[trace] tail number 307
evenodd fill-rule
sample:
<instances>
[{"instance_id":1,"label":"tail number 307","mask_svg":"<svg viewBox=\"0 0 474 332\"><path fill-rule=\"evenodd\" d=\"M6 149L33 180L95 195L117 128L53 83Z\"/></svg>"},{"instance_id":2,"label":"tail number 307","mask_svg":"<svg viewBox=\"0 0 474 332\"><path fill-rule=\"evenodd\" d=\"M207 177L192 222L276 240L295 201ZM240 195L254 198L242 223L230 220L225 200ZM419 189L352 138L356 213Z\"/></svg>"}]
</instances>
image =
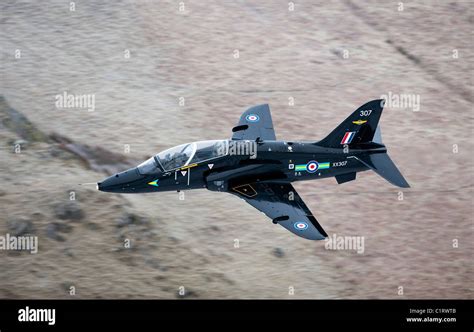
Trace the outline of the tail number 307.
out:
<instances>
[{"instance_id":1,"label":"tail number 307","mask_svg":"<svg viewBox=\"0 0 474 332\"><path fill-rule=\"evenodd\" d=\"M369 116L372 112L372 110L362 110L361 112L360 110L360 115L358 116L362 116L366 117Z\"/></svg>"},{"instance_id":2,"label":"tail number 307","mask_svg":"<svg viewBox=\"0 0 474 332\"><path fill-rule=\"evenodd\" d=\"M341 161L339 162L333 162L333 165L331 166L336 167L341 167L346 166L347 162L348 161Z\"/></svg>"}]
</instances>

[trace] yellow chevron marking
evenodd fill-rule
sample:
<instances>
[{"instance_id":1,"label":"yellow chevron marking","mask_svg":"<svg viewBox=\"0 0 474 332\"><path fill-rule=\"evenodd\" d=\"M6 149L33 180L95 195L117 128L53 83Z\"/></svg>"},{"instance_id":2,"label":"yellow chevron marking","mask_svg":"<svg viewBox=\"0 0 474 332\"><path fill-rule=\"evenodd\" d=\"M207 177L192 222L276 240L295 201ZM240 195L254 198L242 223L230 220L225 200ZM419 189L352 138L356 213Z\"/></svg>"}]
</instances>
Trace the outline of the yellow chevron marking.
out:
<instances>
[{"instance_id":1,"label":"yellow chevron marking","mask_svg":"<svg viewBox=\"0 0 474 332\"><path fill-rule=\"evenodd\" d=\"M189 164L191 165L184 166L181 168L179 169L182 170L188 169L194 167L198 165L199 164L195 163L193 164Z\"/></svg>"}]
</instances>

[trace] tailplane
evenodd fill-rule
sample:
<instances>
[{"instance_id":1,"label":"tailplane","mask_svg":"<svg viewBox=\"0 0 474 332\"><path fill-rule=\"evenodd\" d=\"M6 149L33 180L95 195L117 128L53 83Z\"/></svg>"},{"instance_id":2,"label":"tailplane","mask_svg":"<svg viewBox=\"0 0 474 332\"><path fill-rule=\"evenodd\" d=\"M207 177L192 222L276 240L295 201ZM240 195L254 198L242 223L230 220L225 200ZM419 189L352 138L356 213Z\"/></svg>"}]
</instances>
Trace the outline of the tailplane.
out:
<instances>
[{"instance_id":1,"label":"tailplane","mask_svg":"<svg viewBox=\"0 0 474 332\"><path fill-rule=\"evenodd\" d=\"M390 158L387 153L374 153L369 155L357 156L351 156L347 158L354 158L358 160L367 167L369 168L385 179L392 184L399 187L406 188L410 187L396 166Z\"/></svg>"}]
</instances>

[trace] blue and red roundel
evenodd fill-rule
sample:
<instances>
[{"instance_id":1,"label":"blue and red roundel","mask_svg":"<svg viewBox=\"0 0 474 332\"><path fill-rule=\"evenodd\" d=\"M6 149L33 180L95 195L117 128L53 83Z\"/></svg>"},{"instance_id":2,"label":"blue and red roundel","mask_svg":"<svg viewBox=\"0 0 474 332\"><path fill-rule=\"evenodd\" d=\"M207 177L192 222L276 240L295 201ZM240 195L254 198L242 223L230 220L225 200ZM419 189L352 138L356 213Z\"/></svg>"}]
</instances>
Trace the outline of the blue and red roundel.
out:
<instances>
[{"instance_id":1,"label":"blue and red roundel","mask_svg":"<svg viewBox=\"0 0 474 332\"><path fill-rule=\"evenodd\" d=\"M249 122L258 122L260 118L259 117L258 115L254 114L249 114L246 116L246 120Z\"/></svg>"},{"instance_id":2,"label":"blue and red roundel","mask_svg":"<svg viewBox=\"0 0 474 332\"><path fill-rule=\"evenodd\" d=\"M294 224L294 228L297 230L302 231L307 229L308 228L308 224L305 222L300 221L302 222L297 222Z\"/></svg>"},{"instance_id":3,"label":"blue and red roundel","mask_svg":"<svg viewBox=\"0 0 474 332\"><path fill-rule=\"evenodd\" d=\"M314 161L311 161L307 163L306 168L307 172L311 173L315 173L318 170L319 166L318 162Z\"/></svg>"}]
</instances>

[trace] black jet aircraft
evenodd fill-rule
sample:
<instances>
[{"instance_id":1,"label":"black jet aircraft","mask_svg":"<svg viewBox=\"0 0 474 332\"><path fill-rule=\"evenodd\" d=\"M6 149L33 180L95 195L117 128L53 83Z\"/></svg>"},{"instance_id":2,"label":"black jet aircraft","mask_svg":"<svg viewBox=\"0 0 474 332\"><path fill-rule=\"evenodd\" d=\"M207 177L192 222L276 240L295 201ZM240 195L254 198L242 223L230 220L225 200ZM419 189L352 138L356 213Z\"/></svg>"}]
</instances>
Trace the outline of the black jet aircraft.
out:
<instances>
[{"instance_id":1,"label":"black jet aircraft","mask_svg":"<svg viewBox=\"0 0 474 332\"><path fill-rule=\"evenodd\" d=\"M378 124L384 105L384 100L373 100L360 107L326 137L319 141L291 141L277 140L274 130L269 106L265 104L253 107L243 113L237 126L232 129L232 139L194 142L177 146L159 153L136 167L114 175L97 184L98 189L105 192L124 193L143 193L186 190L204 188L214 191L226 192L236 195L268 216L275 224L279 224L291 232L301 237L312 240L322 240L328 236L291 184L295 181L311 180L332 177L340 184L356 179L357 172L372 170L395 186L406 188L408 184L388 155L386 147L382 142Z\"/></svg>"}]
</instances>

